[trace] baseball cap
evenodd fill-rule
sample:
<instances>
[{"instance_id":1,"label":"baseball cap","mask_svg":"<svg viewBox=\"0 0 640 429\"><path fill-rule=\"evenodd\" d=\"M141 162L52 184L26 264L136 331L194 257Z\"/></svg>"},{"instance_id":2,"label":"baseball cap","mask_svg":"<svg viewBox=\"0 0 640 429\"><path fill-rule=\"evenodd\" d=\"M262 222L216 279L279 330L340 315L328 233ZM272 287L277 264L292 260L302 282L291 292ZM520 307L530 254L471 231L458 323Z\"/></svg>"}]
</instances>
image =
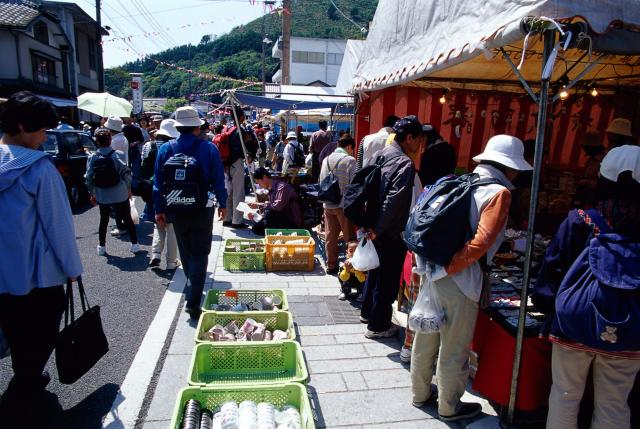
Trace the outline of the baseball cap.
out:
<instances>
[{"instance_id":1,"label":"baseball cap","mask_svg":"<svg viewBox=\"0 0 640 429\"><path fill-rule=\"evenodd\" d=\"M399 135L405 135L409 134L413 135L422 133L423 131L422 124L420 123L415 115L409 115L397 120L393 127L394 131Z\"/></svg>"}]
</instances>

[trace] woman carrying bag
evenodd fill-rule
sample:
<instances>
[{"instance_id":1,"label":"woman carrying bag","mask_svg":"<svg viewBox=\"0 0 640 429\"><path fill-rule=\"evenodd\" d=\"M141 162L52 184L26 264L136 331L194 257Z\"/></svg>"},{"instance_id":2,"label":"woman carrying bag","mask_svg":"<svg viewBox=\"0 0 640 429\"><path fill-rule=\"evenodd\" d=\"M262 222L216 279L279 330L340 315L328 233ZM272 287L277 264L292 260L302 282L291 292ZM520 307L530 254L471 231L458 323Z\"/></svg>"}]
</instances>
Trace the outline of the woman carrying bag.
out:
<instances>
[{"instance_id":1,"label":"woman carrying bag","mask_svg":"<svg viewBox=\"0 0 640 429\"><path fill-rule=\"evenodd\" d=\"M97 254L101 256L106 255L106 233L109 222L109 215L113 206L116 218L123 221L131 240L131 252L135 254L139 252L140 248L138 243L136 229L131 216L130 198L131 172L129 168L122 160L122 152L111 149L111 135L107 129L96 130L95 136L98 147L97 151L90 156L87 161L86 184L90 194L92 204L98 204L100 209L99 238L99 244L97 248Z\"/></svg>"},{"instance_id":2,"label":"woman carrying bag","mask_svg":"<svg viewBox=\"0 0 640 429\"><path fill-rule=\"evenodd\" d=\"M14 375L3 395L1 405L2 425L17 427L9 424L14 416L24 419L25 413L37 410L38 393L43 392L51 377L43 371L56 343L62 314L65 308L65 291L63 285L69 280L75 280L82 272L82 265L75 238L75 228L63 180L46 153L38 149L47 138L45 130L56 126L58 119L54 108L45 101L28 92L18 92L0 106L0 129L3 133L0 143L0 206L2 210L2 221L0 225L0 327L10 347Z\"/></svg>"},{"instance_id":3,"label":"woman carrying bag","mask_svg":"<svg viewBox=\"0 0 640 429\"><path fill-rule=\"evenodd\" d=\"M577 427L578 413L590 370L593 374L594 406L591 428L611 428L622 429L630 427L630 410L627 399L640 368L640 226L638 219L640 212L640 147L625 145L611 150L601 162L599 178L595 190L595 207L588 210L572 210L559 228L546 253L532 297L535 305L547 316L540 335L552 341L552 384L546 428L557 429Z\"/></svg>"}]
</instances>

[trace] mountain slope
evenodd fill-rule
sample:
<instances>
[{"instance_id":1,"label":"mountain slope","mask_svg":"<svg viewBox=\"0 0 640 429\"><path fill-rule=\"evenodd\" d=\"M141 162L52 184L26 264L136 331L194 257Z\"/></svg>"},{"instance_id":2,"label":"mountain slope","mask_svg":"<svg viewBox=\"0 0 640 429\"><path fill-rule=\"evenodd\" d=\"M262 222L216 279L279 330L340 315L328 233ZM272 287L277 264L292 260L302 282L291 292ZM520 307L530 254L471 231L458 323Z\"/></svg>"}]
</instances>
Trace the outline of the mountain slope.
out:
<instances>
[{"instance_id":1,"label":"mountain slope","mask_svg":"<svg viewBox=\"0 0 640 429\"><path fill-rule=\"evenodd\" d=\"M123 97L130 97L128 72L144 72L145 87L144 95L148 97L183 97L188 94L208 93L233 86L229 81L213 81L192 76L185 72L156 63L153 59L190 68L199 72L231 77L238 79L259 81L261 77L262 17L247 24L236 27L227 34L213 38L205 34L199 44L191 46L183 45L152 55L152 59L139 60L114 68L105 70L105 83L107 91ZM328 0L293 0L292 15L292 36L346 39L362 39L366 36L354 25L341 16ZM337 6L354 21L360 25L367 27L375 12L378 0L334 0ZM281 35L281 18L276 12L265 17L266 34L274 41ZM278 68L279 61L271 58L269 46L266 62L267 82Z\"/></svg>"}]
</instances>

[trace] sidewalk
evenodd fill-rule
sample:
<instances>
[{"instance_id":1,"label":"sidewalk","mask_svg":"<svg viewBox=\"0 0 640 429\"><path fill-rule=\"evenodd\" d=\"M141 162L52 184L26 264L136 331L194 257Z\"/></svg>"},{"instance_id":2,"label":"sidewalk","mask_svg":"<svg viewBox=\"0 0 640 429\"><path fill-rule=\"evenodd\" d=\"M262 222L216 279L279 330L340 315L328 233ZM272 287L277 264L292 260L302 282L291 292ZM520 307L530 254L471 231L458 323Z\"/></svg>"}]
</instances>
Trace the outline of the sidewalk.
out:
<instances>
[{"instance_id":1,"label":"sidewalk","mask_svg":"<svg viewBox=\"0 0 640 429\"><path fill-rule=\"evenodd\" d=\"M379 341L369 340L364 337L366 326L358 322L358 311L347 302L338 301L339 285L337 277L324 275L322 258L317 248L316 271L308 273L231 273L223 269L221 248L223 239L237 237L251 238L252 233L246 230L238 232L223 227L217 222L214 226L214 238L208 269L211 274L205 289L269 289L278 288L286 290L310 374L308 389L318 428L395 428L400 429L462 427L473 429L498 427L494 409L485 401L467 392L463 400L481 402L486 416L467 423L447 424L438 421L436 408L416 409L411 404L409 368L398 361L402 342L400 338ZM187 313L181 312L144 421L136 426L145 429L164 429L169 426L178 392L187 385L187 375L193 350L196 323L189 321Z\"/></svg>"}]
</instances>

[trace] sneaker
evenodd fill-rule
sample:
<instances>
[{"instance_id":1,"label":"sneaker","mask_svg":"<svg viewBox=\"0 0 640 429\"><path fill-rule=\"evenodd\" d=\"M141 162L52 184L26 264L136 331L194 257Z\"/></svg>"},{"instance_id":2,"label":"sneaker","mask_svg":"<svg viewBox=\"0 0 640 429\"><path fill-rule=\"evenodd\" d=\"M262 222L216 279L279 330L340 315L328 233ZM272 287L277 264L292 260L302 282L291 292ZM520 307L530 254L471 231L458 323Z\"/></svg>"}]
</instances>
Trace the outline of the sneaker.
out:
<instances>
[{"instance_id":1,"label":"sneaker","mask_svg":"<svg viewBox=\"0 0 640 429\"><path fill-rule=\"evenodd\" d=\"M201 314L201 309L196 307L190 307L188 304L185 308L185 312L189 314L191 319L195 319L195 320L199 319L199 318Z\"/></svg>"},{"instance_id":2,"label":"sneaker","mask_svg":"<svg viewBox=\"0 0 640 429\"><path fill-rule=\"evenodd\" d=\"M178 268L181 264L182 263L178 260L174 261L176 262L168 262L166 265L166 269L169 270L174 270Z\"/></svg>"},{"instance_id":3,"label":"sneaker","mask_svg":"<svg viewBox=\"0 0 640 429\"><path fill-rule=\"evenodd\" d=\"M155 268L160 266L161 260L158 258L154 258L150 261L149 266L150 267Z\"/></svg>"},{"instance_id":4,"label":"sneaker","mask_svg":"<svg viewBox=\"0 0 640 429\"><path fill-rule=\"evenodd\" d=\"M327 268L326 273L328 275L337 275L339 271L339 267L334 267L332 268Z\"/></svg>"},{"instance_id":5,"label":"sneaker","mask_svg":"<svg viewBox=\"0 0 640 429\"><path fill-rule=\"evenodd\" d=\"M364 324L368 324L369 320L362 316L359 316L359 318L360 322Z\"/></svg>"},{"instance_id":6,"label":"sneaker","mask_svg":"<svg viewBox=\"0 0 640 429\"><path fill-rule=\"evenodd\" d=\"M234 229L245 229L249 227L249 225L242 223L238 223L240 224L231 224L230 227Z\"/></svg>"},{"instance_id":7,"label":"sneaker","mask_svg":"<svg viewBox=\"0 0 640 429\"><path fill-rule=\"evenodd\" d=\"M141 249L140 248L139 244L132 244L131 247L131 251L134 255L135 254L139 253Z\"/></svg>"},{"instance_id":8,"label":"sneaker","mask_svg":"<svg viewBox=\"0 0 640 429\"><path fill-rule=\"evenodd\" d=\"M347 300L347 295L343 292L344 293L340 293L339 297L338 295L338 300L343 301Z\"/></svg>"},{"instance_id":9,"label":"sneaker","mask_svg":"<svg viewBox=\"0 0 640 429\"><path fill-rule=\"evenodd\" d=\"M102 246L98 245L96 249L96 252L98 256L105 256L106 254L106 246Z\"/></svg>"},{"instance_id":10,"label":"sneaker","mask_svg":"<svg viewBox=\"0 0 640 429\"><path fill-rule=\"evenodd\" d=\"M411 362L411 348L409 348L403 345L400 354L400 361L407 364Z\"/></svg>"},{"instance_id":11,"label":"sneaker","mask_svg":"<svg viewBox=\"0 0 640 429\"><path fill-rule=\"evenodd\" d=\"M428 404L435 404L437 403L438 395L438 390L436 386L432 384L431 387L431 394L427 400L425 401L417 402L419 401L412 401L412 405L417 408L421 408Z\"/></svg>"},{"instance_id":12,"label":"sneaker","mask_svg":"<svg viewBox=\"0 0 640 429\"><path fill-rule=\"evenodd\" d=\"M394 337L398 334L398 330L397 326L393 325L388 329L384 331L381 331L377 332L369 330L365 333L365 337L369 339L386 338Z\"/></svg>"},{"instance_id":13,"label":"sneaker","mask_svg":"<svg viewBox=\"0 0 640 429\"><path fill-rule=\"evenodd\" d=\"M127 231L125 230L121 230L117 228L115 228L111 230L111 235L115 237L118 237L127 233Z\"/></svg>"},{"instance_id":14,"label":"sneaker","mask_svg":"<svg viewBox=\"0 0 640 429\"><path fill-rule=\"evenodd\" d=\"M481 404L477 403L467 403L461 402L458 412L456 414L448 416L444 416L439 414L439 420L446 422L450 422L465 419L469 419L475 417L481 413L482 409Z\"/></svg>"}]
</instances>

